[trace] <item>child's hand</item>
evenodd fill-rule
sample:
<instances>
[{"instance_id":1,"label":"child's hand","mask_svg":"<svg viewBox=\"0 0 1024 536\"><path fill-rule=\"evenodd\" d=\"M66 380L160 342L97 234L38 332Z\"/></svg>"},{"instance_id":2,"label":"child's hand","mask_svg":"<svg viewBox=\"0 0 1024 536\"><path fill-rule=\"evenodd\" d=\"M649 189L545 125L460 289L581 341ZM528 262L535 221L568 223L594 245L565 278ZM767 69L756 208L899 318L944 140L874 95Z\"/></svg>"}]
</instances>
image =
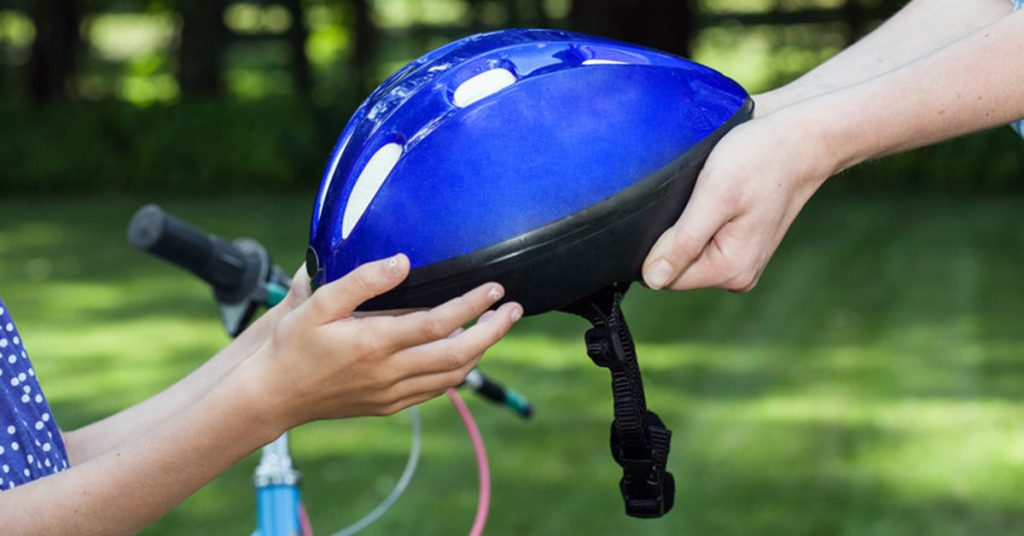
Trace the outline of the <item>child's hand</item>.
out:
<instances>
[{"instance_id":1,"label":"child's hand","mask_svg":"<svg viewBox=\"0 0 1024 536\"><path fill-rule=\"evenodd\" d=\"M258 390L254 395L265 402L265 414L288 428L313 420L364 415L387 415L433 397L462 382L486 349L498 341L522 315L522 306L511 302L481 317L475 325L460 333L454 333L463 325L481 315L504 296L502 286L491 282L433 309L396 316L354 317L353 310L365 301L397 286L409 273L409 261L403 254L364 265L342 278L320 288L304 301L301 296L288 296L270 339L243 365L249 387Z\"/></svg>"}]
</instances>

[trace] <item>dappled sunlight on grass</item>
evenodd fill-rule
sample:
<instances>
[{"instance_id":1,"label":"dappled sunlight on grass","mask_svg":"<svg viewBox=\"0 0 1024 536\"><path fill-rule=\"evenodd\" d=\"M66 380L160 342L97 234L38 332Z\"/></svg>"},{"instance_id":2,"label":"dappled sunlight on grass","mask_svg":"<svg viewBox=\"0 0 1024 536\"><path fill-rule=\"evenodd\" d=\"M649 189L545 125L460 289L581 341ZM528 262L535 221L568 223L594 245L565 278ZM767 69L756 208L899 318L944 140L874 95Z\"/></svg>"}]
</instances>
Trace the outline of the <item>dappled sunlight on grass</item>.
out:
<instances>
[{"instance_id":1,"label":"dappled sunlight on grass","mask_svg":"<svg viewBox=\"0 0 1024 536\"><path fill-rule=\"evenodd\" d=\"M1024 333L1020 329L1024 229L1018 225L1020 199L959 199L869 200L826 196L806 209L755 291L744 296L706 290L677 296L634 287L624 305L636 338L650 404L675 431L670 467L678 481L677 509L666 519L642 522L624 517L616 486L620 473L608 454L607 435L611 414L608 372L591 365L582 342L587 323L564 313L523 319L482 361L482 370L527 395L538 409L534 419L526 423L505 410L469 397L490 452L495 485L491 529L494 534L980 534L1017 532L1024 523L1024 478ZM51 211L0 200L0 267L5 278L0 290L19 324L59 421L66 427L80 426L143 398L178 379L226 343L208 290L185 274L135 252L124 243L124 226L137 204L132 199L88 202L55 201ZM411 436L407 415L315 423L292 432L294 456L304 474L304 493L317 531L331 531L355 520L383 498L401 473ZM476 478L471 448L449 403L442 399L421 405L425 423L423 465L402 502L367 534L453 534L468 530L475 506ZM169 209L227 236L248 235L261 239L287 265L297 264L305 237L308 198L294 197L164 201ZM249 478L257 460L252 455L153 526L146 534L244 534L253 527L254 499ZM32 258L49 262L46 273L27 269Z\"/></svg>"},{"instance_id":2,"label":"dappled sunlight on grass","mask_svg":"<svg viewBox=\"0 0 1024 536\"><path fill-rule=\"evenodd\" d=\"M927 401L896 403L886 410L880 410L881 421L904 433L905 437L899 442L860 453L855 464L904 500L920 503L950 497L966 502L972 502L1016 510L1020 510L1020 497L1024 489L1020 476L1024 468L1021 458L1021 446L1024 442L1024 429L1021 425L1024 414L1018 404L980 402L976 403Z\"/></svg>"}]
</instances>

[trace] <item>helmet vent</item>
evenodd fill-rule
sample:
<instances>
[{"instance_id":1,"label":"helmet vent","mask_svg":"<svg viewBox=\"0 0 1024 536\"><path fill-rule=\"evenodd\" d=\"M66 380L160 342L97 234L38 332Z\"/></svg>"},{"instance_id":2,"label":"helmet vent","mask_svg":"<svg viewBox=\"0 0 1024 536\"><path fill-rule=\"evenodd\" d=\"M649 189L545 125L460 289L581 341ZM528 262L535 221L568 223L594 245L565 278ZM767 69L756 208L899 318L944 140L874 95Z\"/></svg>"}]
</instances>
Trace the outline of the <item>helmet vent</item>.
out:
<instances>
[{"instance_id":1,"label":"helmet vent","mask_svg":"<svg viewBox=\"0 0 1024 536\"><path fill-rule=\"evenodd\" d=\"M332 182L339 163L350 138L349 136L336 151L327 171L324 176L323 182L316 207L316 217L314 221L314 227L319 220L322 213L324 203Z\"/></svg>"},{"instance_id":2,"label":"helmet vent","mask_svg":"<svg viewBox=\"0 0 1024 536\"><path fill-rule=\"evenodd\" d=\"M396 143L390 143L377 150L369 160L356 180L347 201L342 222L342 238L346 239L367 209L388 176L397 164L403 153L403 145Z\"/></svg>"},{"instance_id":3,"label":"helmet vent","mask_svg":"<svg viewBox=\"0 0 1024 536\"><path fill-rule=\"evenodd\" d=\"M589 66L592 65L627 65L628 63L624 61L605 59L592 58L585 60L580 64L583 65Z\"/></svg>"},{"instance_id":4,"label":"helmet vent","mask_svg":"<svg viewBox=\"0 0 1024 536\"><path fill-rule=\"evenodd\" d=\"M517 79L514 73L505 68L495 68L476 75L462 83L456 88L453 98L455 105L460 108L464 108L515 83Z\"/></svg>"}]
</instances>

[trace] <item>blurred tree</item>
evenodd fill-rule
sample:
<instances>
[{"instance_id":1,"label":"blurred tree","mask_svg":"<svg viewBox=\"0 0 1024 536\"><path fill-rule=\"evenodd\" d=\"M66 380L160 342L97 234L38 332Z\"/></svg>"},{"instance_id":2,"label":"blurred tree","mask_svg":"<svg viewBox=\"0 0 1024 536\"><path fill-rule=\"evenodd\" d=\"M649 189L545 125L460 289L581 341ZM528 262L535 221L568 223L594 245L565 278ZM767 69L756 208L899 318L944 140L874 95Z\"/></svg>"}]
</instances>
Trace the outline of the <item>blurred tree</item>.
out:
<instances>
[{"instance_id":1,"label":"blurred tree","mask_svg":"<svg viewBox=\"0 0 1024 536\"><path fill-rule=\"evenodd\" d=\"M178 0L177 5L183 24L178 45L178 59L179 63L178 80L181 91L186 95L216 95L220 93L222 64L228 35L223 16L226 0Z\"/></svg>"},{"instance_id":2,"label":"blurred tree","mask_svg":"<svg viewBox=\"0 0 1024 536\"><path fill-rule=\"evenodd\" d=\"M70 80L74 72L81 41L79 30L82 18L80 6L76 0L36 0L29 3L28 12L35 27L35 38L32 44L29 68L29 80L30 94L34 102L39 103L65 97L70 91Z\"/></svg>"},{"instance_id":3,"label":"blurred tree","mask_svg":"<svg viewBox=\"0 0 1024 536\"><path fill-rule=\"evenodd\" d=\"M312 89L312 79L310 66L305 47L309 36L309 32L304 14L302 0L283 0L282 2L291 17L292 22L286 34L286 38L291 49L290 68L294 81L295 86L301 95L308 96Z\"/></svg>"},{"instance_id":4,"label":"blurred tree","mask_svg":"<svg viewBox=\"0 0 1024 536\"><path fill-rule=\"evenodd\" d=\"M511 27L525 27L546 26L543 16L543 12L540 0L503 0L507 17L506 26Z\"/></svg>"},{"instance_id":5,"label":"blurred tree","mask_svg":"<svg viewBox=\"0 0 1024 536\"><path fill-rule=\"evenodd\" d=\"M483 29L483 25L481 17L482 0L467 0L469 19L469 27L470 33L480 33Z\"/></svg>"},{"instance_id":6,"label":"blurred tree","mask_svg":"<svg viewBox=\"0 0 1024 536\"><path fill-rule=\"evenodd\" d=\"M609 0L600 2L575 0L570 11L570 22L580 31L641 44L688 57L691 51L690 45L695 25L695 0Z\"/></svg>"},{"instance_id":7,"label":"blurred tree","mask_svg":"<svg viewBox=\"0 0 1024 536\"><path fill-rule=\"evenodd\" d=\"M367 93L373 90L379 81L375 71L376 65L375 59L378 42L377 28L372 19L372 3L368 0L351 0L353 17L351 17L354 37L352 62L353 68L356 73L361 92Z\"/></svg>"},{"instance_id":8,"label":"blurred tree","mask_svg":"<svg viewBox=\"0 0 1024 536\"><path fill-rule=\"evenodd\" d=\"M861 37L865 32L865 15L864 10L859 0L846 0L842 6L842 18L845 25L845 33L844 38L847 45L851 45Z\"/></svg>"}]
</instances>

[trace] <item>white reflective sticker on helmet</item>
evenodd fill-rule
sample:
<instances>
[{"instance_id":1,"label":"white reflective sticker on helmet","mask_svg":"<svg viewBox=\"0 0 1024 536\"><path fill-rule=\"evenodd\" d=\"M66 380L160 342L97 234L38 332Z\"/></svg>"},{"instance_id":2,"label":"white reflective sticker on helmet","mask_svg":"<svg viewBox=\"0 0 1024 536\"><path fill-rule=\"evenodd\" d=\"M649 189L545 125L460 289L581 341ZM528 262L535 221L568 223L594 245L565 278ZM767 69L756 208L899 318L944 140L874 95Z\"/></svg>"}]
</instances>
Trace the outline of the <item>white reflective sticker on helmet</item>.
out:
<instances>
[{"instance_id":1,"label":"white reflective sticker on helmet","mask_svg":"<svg viewBox=\"0 0 1024 536\"><path fill-rule=\"evenodd\" d=\"M375 196L403 154L403 145L396 143L391 143L382 147L371 157L358 177L348 198L343 217L342 226L342 238L346 239L369 206Z\"/></svg>"},{"instance_id":2,"label":"white reflective sticker on helmet","mask_svg":"<svg viewBox=\"0 0 1024 536\"><path fill-rule=\"evenodd\" d=\"M464 108L475 102L493 94L515 83L517 79L511 71L503 68L496 68L476 75L459 85L454 92L454 104L460 108Z\"/></svg>"},{"instance_id":3,"label":"white reflective sticker on helmet","mask_svg":"<svg viewBox=\"0 0 1024 536\"><path fill-rule=\"evenodd\" d=\"M588 59L583 61L580 65L626 65L629 63L622 61L606 59L595 59Z\"/></svg>"}]
</instances>

